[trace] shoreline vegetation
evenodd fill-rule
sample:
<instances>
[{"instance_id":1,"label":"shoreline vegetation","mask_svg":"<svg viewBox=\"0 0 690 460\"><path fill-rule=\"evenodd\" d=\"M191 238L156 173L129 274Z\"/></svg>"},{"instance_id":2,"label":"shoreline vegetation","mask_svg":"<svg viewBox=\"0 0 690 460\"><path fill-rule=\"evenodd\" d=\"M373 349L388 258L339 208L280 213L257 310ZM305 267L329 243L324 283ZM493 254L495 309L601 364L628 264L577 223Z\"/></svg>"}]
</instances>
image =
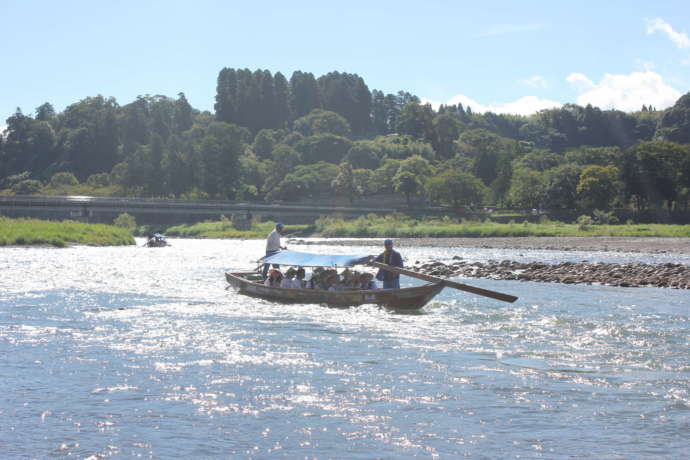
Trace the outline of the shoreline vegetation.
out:
<instances>
[{"instance_id":1,"label":"shoreline vegetation","mask_svg":"<svg viewBox=\"0 0 690 460\"><path fill-rule=\"evenodd\" d=\"M335 217L319 218L314 225L286 225L286 234L298 237L352 238L483 238L509 237L514 238L531 237L648 237L690 238L690 225L643 224L597 225L587 221L576 224L566 224L561 222L545 221L538 223L507 223L463 221L456 221L448 218L422 221L402 216L389 216L383 217L372 215L349 220ZM275 227L273 222L255 222L246 230L238 230L229 219L223 219L215 222L210 221L189 225L178 225L167 229L165 233L170 236L193 238L263 238Z\"/></svg>"},{"instance_id":2,"label":"shoreline vegetation","mask_svg":"<svg viewBox=\"0 0 690 460\"><path fill-rule=\"evenodd\" d=\"M419 220L399 215L380 216L370 215L354 219L345 219L338 217L326 217L318 219L313 225L304 224L286 225L286 237L293 238L317 237L326 238L380 238L419 239L424 246L434 245L447 246L450 239L474 240L477 247L482 247L485 242L500 240L500 246L530 249L525 240L541 239L549 242L550 248L568 250L567 243L558 239L576 239L588 241L624 238L631 240L650 239L681 239L690 238L690 225L642 224L598 225L586 220L575 225L545 220L539 223L504 223L455 220L448 218L428 220ZM135 244L132 234L146 234L147 226L138 227L131 216L121 215L113 225L82 223L68 220L59 222L34 219L13 219L0 217L0 246L50 245L63 248L69 244L105 245L130 245ZM276 226L273 221L262 222L256 221L240 226L224 216L218 221L206 221L193 224L183 224L169 227L164 231L168 236L184 238L263 239ZM353 242L341 242L352 246ZM309 244L306 240L297 243Z\"/></svg>"},{"instance_id":3,"label":"shoreline vegetation","mask_svg":"<svg viewBox=\"0 0 690 460\"><path fill-rule=\"evenodd\" d=\"M48 245L61 248L73 244L79 244L95 246L105 246L132 245L136 244L131 232L126 229L111 225L101 224L92 224L66 220L62 221L50 221L34 219L13 219L0 217L0 247L7 246L44 246Z\"/></svg>"}]
</instances>

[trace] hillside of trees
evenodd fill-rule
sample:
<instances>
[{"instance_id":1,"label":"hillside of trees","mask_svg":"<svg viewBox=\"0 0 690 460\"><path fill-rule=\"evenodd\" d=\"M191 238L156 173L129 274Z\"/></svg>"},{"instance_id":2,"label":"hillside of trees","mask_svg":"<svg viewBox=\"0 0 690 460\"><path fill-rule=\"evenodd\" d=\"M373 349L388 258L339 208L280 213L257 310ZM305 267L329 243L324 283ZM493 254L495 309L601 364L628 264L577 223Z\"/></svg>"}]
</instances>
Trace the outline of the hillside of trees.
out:
<instances>
[{"instance_id":1,"label":"hillside of trees","mask_svg":"<svg viewBox=\"0 0 690 460\"><path fill-rule=\"evenodd\" d=\"M81 194L281 201L321 200L337 197L353 201L366 197L389 194L404 196L410 204L422 201L461 208L482 206L574 210L580 213L612 209L686 211L690 202L690 92L679 99L674 106L662 112L641 103L640 111L631 113L570 104L525 116L473 112L471 107L441 106L437 111L406 91L390 94L370 89L357 74L333 72L318 77L298 70L288 79L277 71L223 68L218 75L214 113L194 109L181 92L176 98L146 95L124 105L103 96L88 97L57 113L49 102L42 105L29 115L19 109L6 120L7 128L0 141L0 194Z\"/></svg>"}]
</instances>

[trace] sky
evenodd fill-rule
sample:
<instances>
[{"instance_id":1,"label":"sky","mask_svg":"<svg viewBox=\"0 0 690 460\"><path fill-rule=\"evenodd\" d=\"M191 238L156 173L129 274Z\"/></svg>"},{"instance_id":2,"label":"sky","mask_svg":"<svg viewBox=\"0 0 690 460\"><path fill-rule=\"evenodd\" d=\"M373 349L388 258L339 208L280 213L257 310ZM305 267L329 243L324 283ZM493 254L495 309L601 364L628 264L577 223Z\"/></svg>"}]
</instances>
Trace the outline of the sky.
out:
<instances>
[{"instance_id":1,"label":"sky","mask_svg":"<svg viewBox=\"0 0 690 460\"><path fill-rule=\"evenodd\" d=\"M317 77L333 70L362 75L369 88L387 92L408 91L433 105L461 102L476 111L527 114L566 103L591 104L604 109L639 110L643 104L662 109L670 106L690 88L690 1L582 0L576 2L518 1L360 1L336 2L314 1L156 1L0 0L0 128L19 106L25 114L35 114L35 108L48 101L59 111L88 96L113 96L122 106L145 94L175 97L183 91L194 108L213 111L217 74L224 67L262 69L283 73L288 79L295 69L314 73Z\"/></svg>"}]
</instances>

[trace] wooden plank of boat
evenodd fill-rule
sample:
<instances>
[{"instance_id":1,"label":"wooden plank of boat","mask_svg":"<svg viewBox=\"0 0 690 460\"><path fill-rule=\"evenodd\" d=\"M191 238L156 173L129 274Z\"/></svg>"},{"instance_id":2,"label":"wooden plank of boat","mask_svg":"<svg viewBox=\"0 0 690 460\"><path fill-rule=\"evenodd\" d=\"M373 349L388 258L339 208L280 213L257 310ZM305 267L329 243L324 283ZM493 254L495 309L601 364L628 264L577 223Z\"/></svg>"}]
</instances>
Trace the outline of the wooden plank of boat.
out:
<instances>
[{"instance_id":1,"label":"wooden plank of boat","mask_svg":"<svg viewBox=\"0 0 690 460\"><path fill-rule=\"evenodd\" d=\"M434 298L444 287L443 283L432 283L417 287L398 289L390 289L339 291L329 291L314 289L293 289L265 286L259 282L247 279L253 273L249 272L236 272L234 273L226 273L226 278L229 284L241 294L256 297L288 303L305 303L326 304L330 306L343 307L354 306L366 304L375 304L398 310L417 310L421 308Z\"/></svg>"}]
</instances>

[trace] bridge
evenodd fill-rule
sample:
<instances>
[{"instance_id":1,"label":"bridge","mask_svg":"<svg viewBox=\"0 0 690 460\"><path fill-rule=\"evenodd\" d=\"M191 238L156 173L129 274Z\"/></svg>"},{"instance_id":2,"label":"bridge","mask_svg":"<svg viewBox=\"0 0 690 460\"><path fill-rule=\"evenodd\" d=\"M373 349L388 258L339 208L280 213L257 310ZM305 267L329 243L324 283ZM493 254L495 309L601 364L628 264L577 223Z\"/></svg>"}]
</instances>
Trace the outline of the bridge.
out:
<instances>
[{"instance_id":1,"label":"bridge","mask_svg":"<svg viewBox=\"0 0 690 460\"><path fill-rule=\"evenodd\" d=\"M336 215L348 218L354 218L369 214L385 215L394 212L400 212L418 217L425 216L439 217L453 213L452 209L440 207L423 207L411 208L403 207L342 206L325 203L302 203L298 204L241 202L229 201L155 199L116 197L62 196L0 196L0 215L8 217L24 217L54 220L70 219L80 221L99 223L111 223L119 215L125 213L134 216L138 224L166 224L191 223L207 220L217 220L222 216L233 219L236 223L249 222L255 217L265 220L281 221L287 223L312 223L319 217Z\"/></svg>"}]
</instances>

